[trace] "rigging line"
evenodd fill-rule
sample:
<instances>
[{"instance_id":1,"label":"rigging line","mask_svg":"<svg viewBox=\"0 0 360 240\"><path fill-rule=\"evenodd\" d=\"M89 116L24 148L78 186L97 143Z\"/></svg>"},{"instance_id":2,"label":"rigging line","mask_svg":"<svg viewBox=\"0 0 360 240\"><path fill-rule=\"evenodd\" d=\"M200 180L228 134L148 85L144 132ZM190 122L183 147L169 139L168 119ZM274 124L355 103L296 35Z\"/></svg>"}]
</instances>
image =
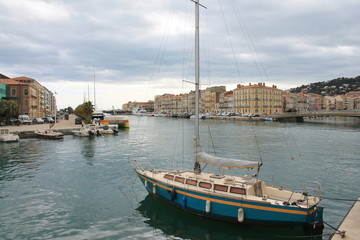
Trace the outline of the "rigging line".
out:
<instances>
[{"instance_id":1,"label":"rigging line","mask_svg":"<svg viewBox=\"0 0 360 240\"><path fill-rule=\"evenodd\" d=\"M208 130L210 137L211 142L213 149L215 157L217 154L215 148L214 143L211 132L210 127L211 126L208 126Z\"/></svg>"},{"instance_id":2,"label":"rigging line","mask_svg":"<svg viewBox=\"0 0 360 240\"><path fill-rule=\"evenodd\" d=\"M227 33L228 39L232 52L234 59L234 60L236 67L239 79L241 82L241 77L238 64L235 54L233 46L231 41L229 32L226 21L225 17L221 3L221 0L218 0L219 3L222 16L225 26L225 27Z\"/></svg>"},{"instance_id":3,"label":"rigging line","mask_svg":"<svg viewBox=\"0 0 360 240\"><path fill-rule=\"evenodd\" d=\"M342 231L334 227L328 223L324 221L323 222L323 223L331 228L337 232L334 233L339 234L340 234L342 238L345 237L345 232L347 231Z\"/></svg>"},{"instance_id":4,"label":"rigging line","mask_svg":"<svg viewBox=\"0 0 360 240\"><path fill-rule=\"evenodd\" d=\"M262 165L262 162L263 164L262 155L260 151L259 144L257 138L256 132L254 127L255 123L252 124L252 125L255 139L257 148L259 155L259 157Z\"/></svg>"},{"instance_id":5,"label":"rigging line","mask_svg":"<svg viewBox=\"0 0 360 240\"><path fill-rule=\"evenodd\" d=\"M172 3L170 11L162 38L158 52L156 58L155 63L151 77L151 81L156 73L157 76L159 76L164 55L167 41L169 34L170 30L169 26L171 21L173 18L176 4L176 0L173 0ZM158 66L157 73L156 71L157 65Z\"/></svg>"},{"instance_id":6,"label":"rigging line","mask_svg":"<svg viewBox=\"0 0 360 240\"><path fill-rule=\"evenodd\" d=\"M256 55L259 62L262 70L267 80L269 81L269 78L259 54L258 53L257 49L254 44L251 38L250 39L250 35L248 32L245 24L241 17L236 1L232 1L233 7L233 8L237 14L238 15L236 15L240 24L242 31L244 35L248 40L251 44L252 48L251 48L248 43L249 50L255 53L254 55ZM261 74L261 72L256 61L255 60L256 67L257 67L260 74Z\"/></svg>"},{"instance_id":7,"label":"rigging line","mask_svg":"<svg viewBox=\"0 0 360 240\"><path fill-rule=\"evenodd\" d=\"M208 13L209 12L205 11L205 19L206 25L205 32L206 30L205 47L205 55L207 66L207 71L208 83L210 86L211 78L211 67L210 56L209 33L209 24Z\"/></svg>"},{"instance_id":8,"label":"rigging line","mask_svg":"<svg viewBox=\"0 0 360 240\"><path fill-rule=\"evenodd\" d=\"M356 202L360 201L360 199L349 199L339 198L335 198L325 197L321 196L321 199L333 200L340 201L349 201Z\"/></svg>"}]
</instances>

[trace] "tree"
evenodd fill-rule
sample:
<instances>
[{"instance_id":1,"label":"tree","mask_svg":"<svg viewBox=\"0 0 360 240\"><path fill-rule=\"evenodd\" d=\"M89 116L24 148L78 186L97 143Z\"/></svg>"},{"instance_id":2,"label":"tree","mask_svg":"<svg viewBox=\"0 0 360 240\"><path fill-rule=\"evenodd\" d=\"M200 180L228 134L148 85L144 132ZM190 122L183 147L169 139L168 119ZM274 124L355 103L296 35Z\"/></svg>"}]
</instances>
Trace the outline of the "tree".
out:
<instances>
[{"instance_id":1,"label":"tree","mask_svg":"<svg viewBox=\"0 0 360 240\"><path fill-rule=\"evenodd\" d=\"M10 119L18 117L19 113L19 108L17 104L15 102L7 100L0 100L0 120L1 122L4 121L8 124L10 123Z\"/></svg>"},{"instance_id":2,"label":"tree","mask_svg":"<svg viewBox=\"0 0 360 240\"><path fill-rule=\"evenodd\" d=\"M91 122L91 117L93 113L94 109L94 106L91 101L87 101L89 102L85 102L77 107L74 112L77 116L82 118L86 124L92 123Z\"/></svg>"}]
</instances>

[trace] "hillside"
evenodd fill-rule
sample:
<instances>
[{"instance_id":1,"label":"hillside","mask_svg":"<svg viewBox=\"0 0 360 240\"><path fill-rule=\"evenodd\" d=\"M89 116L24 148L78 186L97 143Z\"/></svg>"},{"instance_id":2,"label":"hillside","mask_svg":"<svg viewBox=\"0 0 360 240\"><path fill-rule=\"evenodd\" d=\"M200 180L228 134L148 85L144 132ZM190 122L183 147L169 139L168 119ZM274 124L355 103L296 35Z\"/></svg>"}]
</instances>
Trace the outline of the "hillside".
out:
<instances>
[{"instance_id":1,"label":"hillside","mask_svg":"<svg viewBox=\"0 0 360 240\"><path fill-rule=\"evenodd\" d=\"M301 87L291 88L289 91L293 93L313 93L320 94L324 96L327 96L342 95L348 92L356 91L360 91L360 76L356 76L358 77L350 78L344 78L344 77L331 80L322 82L312 83L305 85L299 86Z\"/></svg>"}]
</instances>

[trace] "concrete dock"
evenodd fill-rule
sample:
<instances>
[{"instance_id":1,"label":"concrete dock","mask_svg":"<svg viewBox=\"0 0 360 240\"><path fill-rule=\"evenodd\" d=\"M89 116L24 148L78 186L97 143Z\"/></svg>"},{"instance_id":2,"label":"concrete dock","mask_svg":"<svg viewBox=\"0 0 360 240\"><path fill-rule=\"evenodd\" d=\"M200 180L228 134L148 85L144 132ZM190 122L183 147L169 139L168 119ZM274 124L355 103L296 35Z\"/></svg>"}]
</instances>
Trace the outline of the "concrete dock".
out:
<instances>
[{"instance_id":1,"label":"concrete dock","mask_svg":"<svg viewBox=\"0 0 360 240\"><path fill-rule=\"evenodd\" d=\"M13 133L18 134L20 138L29 138L34 137L36 136L35 131L38 130L46 130L50 129L50 124L46 123L44 124L29 125L11 126L1 126L0 128L4 128L9 129L9 132ZM74 130L78 129L82 126L80 125L75 125L75 120L76 116L72 114L70 114L68 120L62 119L58 120L58 121L55 125L51 127L51 130L62 132L66 135L71 134L73 129Z\"/></svg>"},{"instance_id":2,"label":"concrete dock","mask_svg":"<svg viewBox=\"0 0 360 240\"><path fill-rule=\"evenodd\" d=\"M341 231L345 231L345 235L343 237L339 234L335 234L331 239L332 240L345 240L343 239L350 240L359 240L360 238L360 197L354 204L340 225L338 229Z\"/></svg>"}]
</instances>

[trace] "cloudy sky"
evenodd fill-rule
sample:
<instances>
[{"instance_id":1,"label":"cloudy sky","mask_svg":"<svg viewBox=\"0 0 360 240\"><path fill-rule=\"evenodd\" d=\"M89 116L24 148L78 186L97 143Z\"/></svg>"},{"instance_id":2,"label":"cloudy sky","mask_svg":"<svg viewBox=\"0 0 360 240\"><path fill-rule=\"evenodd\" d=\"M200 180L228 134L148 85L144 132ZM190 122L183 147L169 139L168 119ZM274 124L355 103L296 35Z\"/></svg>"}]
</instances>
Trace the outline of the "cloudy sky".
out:
<instances>
[{"instance_id":1,"label":"cloudy sky","mask_svg":"<svg viewBox=\"0 0 360 240\"><path fill-rule=\"evenodd\" d=\"M84 98L94 101L94 78L95 82L97 108L102 109L121 108L122 104L131 101L145 101L153 98L155 94L189 92L194 86L181 80L193 81L193 50L194 4L189 0L76 0L0 0L0 73L10 77L26 76L35 79L52 91L57 93L58 108L70 106L75 107L83 102ZM228 90L234 89L237 84L264 82L268 85L276 85L283 90L304 84L329 80L340 77L352 77L360 75L360 41L359 0L201 0L207 9L201 8L201 72L203 88L209 86L226 85Z\"/></svg>"}]
</instances>

